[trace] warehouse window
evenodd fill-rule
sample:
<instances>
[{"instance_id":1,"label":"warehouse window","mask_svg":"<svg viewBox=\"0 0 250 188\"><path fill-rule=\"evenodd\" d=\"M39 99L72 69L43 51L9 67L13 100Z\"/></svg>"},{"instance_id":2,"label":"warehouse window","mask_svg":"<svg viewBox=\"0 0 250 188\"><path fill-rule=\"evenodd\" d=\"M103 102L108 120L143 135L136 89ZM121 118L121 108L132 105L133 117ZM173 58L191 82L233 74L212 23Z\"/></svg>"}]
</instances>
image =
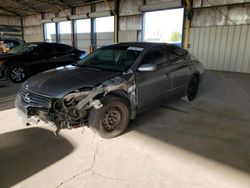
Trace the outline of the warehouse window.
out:
<instances>
[{"instance_id":1,"label":"warehouse window","mask_svg":"<svg viewBox=\"0 0 250 188\"><path fill-rule=\"evenodd\" d=\"M90 19L84 19L80 20L76 20L75 23L75 30L76 36L75 34L76 39L76 43L75 44L77 48L83 50L87 52L89 52L89 47L91 44L91 40L90 42L91 36L91 24Z\"/></svg>"},{"instance_id":2,"label":"warehouse window","mask_svg":"<svg viewBox=\"0 0 250 188\"><path fill-rule=\"evenodd\" d=\"M107 16L109 17L96 18L95 22L96 26L95 30L96 32L96 38L97 48L101 47L102 46L112 44L114 41L114 16Z\"/></svg>"},{"instance_id":3,"label":"warehouse window","mask_svg":"<svg viewBox=\"0 0 250 188\"><path fill-rule=\"evenodd\" d=\"M109 17L96 18L96 32L114 32L114 17L112 16L107 16Z\"/></svg>"},{"instance_id":4,"label":"warehouse window","mask_svg":"<svg viewBox=\"0 0 250 188\"><path fill-rule=\"evenodd\" d=\"M64 22L60 22L59 21L58 26L59 42L65 44L72 45L71 36L72 31L71 30L71 21L62 21Z\"/></svg>"},{"instance_id":5,"label":"warehouse window","mask_svg":"<svg viewBox=\"0 0 250 188\"><path fill-rule=\"evenodd\" d=\"M45 38L45 42L56 42L56 28L55 23L48 23L44 24L44 30Z\"/></svg>"},{"instance_id":6,"label":"warehouse window","mask_svg":"<svg viewBox=\"0 0 250 188\"><path fill-rule=\"evenodd\" d=\"M144 18L143 40L145 41L158 42L162 42L175 43L181 46L182 40L183 23L184 9L182 8L179 9L175 9L159 11L149 12L145 13Z\"/></svg>"}]
</instances>

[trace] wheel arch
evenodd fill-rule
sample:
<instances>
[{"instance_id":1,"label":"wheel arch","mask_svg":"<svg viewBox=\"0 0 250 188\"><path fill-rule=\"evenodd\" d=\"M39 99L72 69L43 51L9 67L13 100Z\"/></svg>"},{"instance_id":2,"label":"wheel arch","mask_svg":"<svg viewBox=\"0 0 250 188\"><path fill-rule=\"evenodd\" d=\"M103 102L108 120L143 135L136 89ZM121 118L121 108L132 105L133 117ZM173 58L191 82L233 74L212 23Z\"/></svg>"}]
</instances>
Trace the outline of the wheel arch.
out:
<instances>
[{"instance_id":1,"label":"wheel arch","mask_svg":"<svg viewBox=\"0 0 250 188\"><path fill-rule=\"evenodd\" d=\"M190 80L193 76L198 78L198 79L200 83L201 78L201 74L197 71L193 73L190 78Z\"/></svg>"},{"instance_id":2,"label":"wheel arch","mask_svg":"<svg viewBox=\"0 0 250 188\"><path fill-rule=\"evenodd\" d=\"M111 95L114 96L119 97L126 101L130 108L130 103L131 105L130 100L128 94L123 90L114 90L116 91L112 91L107 94L107 95Z\"/></svg>"},{"instance_id":3,"label":"wheel arch","mask_svg":"<svg viewBox=\"0 0 250 188\"><path fill-rule=\"evenodd\" d=\"M29 71L28 68L24 63L20 62L14 62L16 63L13 62L7 66L7 72L8 74L10 70L15 67L23 67L27 72L29 75Z\"/></svg>"}]
</instances>

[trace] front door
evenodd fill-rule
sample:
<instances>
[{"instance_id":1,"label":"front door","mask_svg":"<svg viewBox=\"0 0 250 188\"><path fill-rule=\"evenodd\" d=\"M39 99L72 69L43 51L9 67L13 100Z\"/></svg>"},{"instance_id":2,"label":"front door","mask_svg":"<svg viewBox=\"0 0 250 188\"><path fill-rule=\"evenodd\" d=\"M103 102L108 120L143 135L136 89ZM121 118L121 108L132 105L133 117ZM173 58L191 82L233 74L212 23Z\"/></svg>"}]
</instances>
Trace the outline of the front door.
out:
<instances>
[{"instance_id":1,"label":"front door","mask_svg":"<svg viewBox=\"0 0 250 188\"><path fill-rule=\"evenodd\" d=\"M165 99L169 96L171 95L171 83L172 77L171 72L171 68L168 64L168 62L166 54L164 48L160 47L155 47L146 53L139 66L143 65L144 64L154 64L157 66L157 70L154 71L142 72L137 71L136 76L137 87L138 99L138 111L142 111L143 109L155 104Z\"/></svg>"}]
</instances>

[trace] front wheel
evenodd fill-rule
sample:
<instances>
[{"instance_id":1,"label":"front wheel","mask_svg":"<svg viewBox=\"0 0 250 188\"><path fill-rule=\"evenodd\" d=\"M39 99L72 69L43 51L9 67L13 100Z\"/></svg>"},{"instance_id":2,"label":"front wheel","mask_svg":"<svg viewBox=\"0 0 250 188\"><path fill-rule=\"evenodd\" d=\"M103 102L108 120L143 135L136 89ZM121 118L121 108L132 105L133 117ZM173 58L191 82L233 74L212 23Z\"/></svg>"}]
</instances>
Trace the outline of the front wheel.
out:
<instances>
[{"instance_id":1,"label":"front wheel","mask_svg":"<svg viewBox=\"0 0 250 188\"><path fill-rule=\"evenodd\" d=\"M9 71L9 78L12 82L16 83L20 83L26 80L28 76L27 70L22 66L13 66L15 67L11 67Z\"/></svg>"},{"instance_id":2,"label":"front wheel","mask_svg":"<svg viewBox=\"0 0 250 188\"><path fill-rule=\"evenodd\" d=\"M118 136L125 132L126 129L128 125L130 118L130 113L128 105L124 100L118 97L112 96L106 96L102 101L103 107L99 109L92 108L90 111L89 116L89 125L90 127L93 131L98 133L101 137L106 138L113 138Z\"/></svg>"}]
</instances>

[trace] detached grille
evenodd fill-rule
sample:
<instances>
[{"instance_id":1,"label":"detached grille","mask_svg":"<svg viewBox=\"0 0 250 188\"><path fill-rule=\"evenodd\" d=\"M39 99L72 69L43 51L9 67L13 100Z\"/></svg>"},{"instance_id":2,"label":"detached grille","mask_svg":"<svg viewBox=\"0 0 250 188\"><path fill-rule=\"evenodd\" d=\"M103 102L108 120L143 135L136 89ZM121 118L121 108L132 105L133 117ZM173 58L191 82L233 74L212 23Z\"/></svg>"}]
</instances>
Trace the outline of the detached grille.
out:
<instances>
[{"instance_id":1,"label":"detached grille","mask_svg":"<svg viewBox=\"0 0 250 188\"><path fill-rule=\"evenodd\" d=\"M34 92L26 89L22 87L21 87L18 93L22 99L23 103L27 105L27 106L34 107L44 108L49 109L50 107L50 98Z\"/></svg>"}]
</instances>

